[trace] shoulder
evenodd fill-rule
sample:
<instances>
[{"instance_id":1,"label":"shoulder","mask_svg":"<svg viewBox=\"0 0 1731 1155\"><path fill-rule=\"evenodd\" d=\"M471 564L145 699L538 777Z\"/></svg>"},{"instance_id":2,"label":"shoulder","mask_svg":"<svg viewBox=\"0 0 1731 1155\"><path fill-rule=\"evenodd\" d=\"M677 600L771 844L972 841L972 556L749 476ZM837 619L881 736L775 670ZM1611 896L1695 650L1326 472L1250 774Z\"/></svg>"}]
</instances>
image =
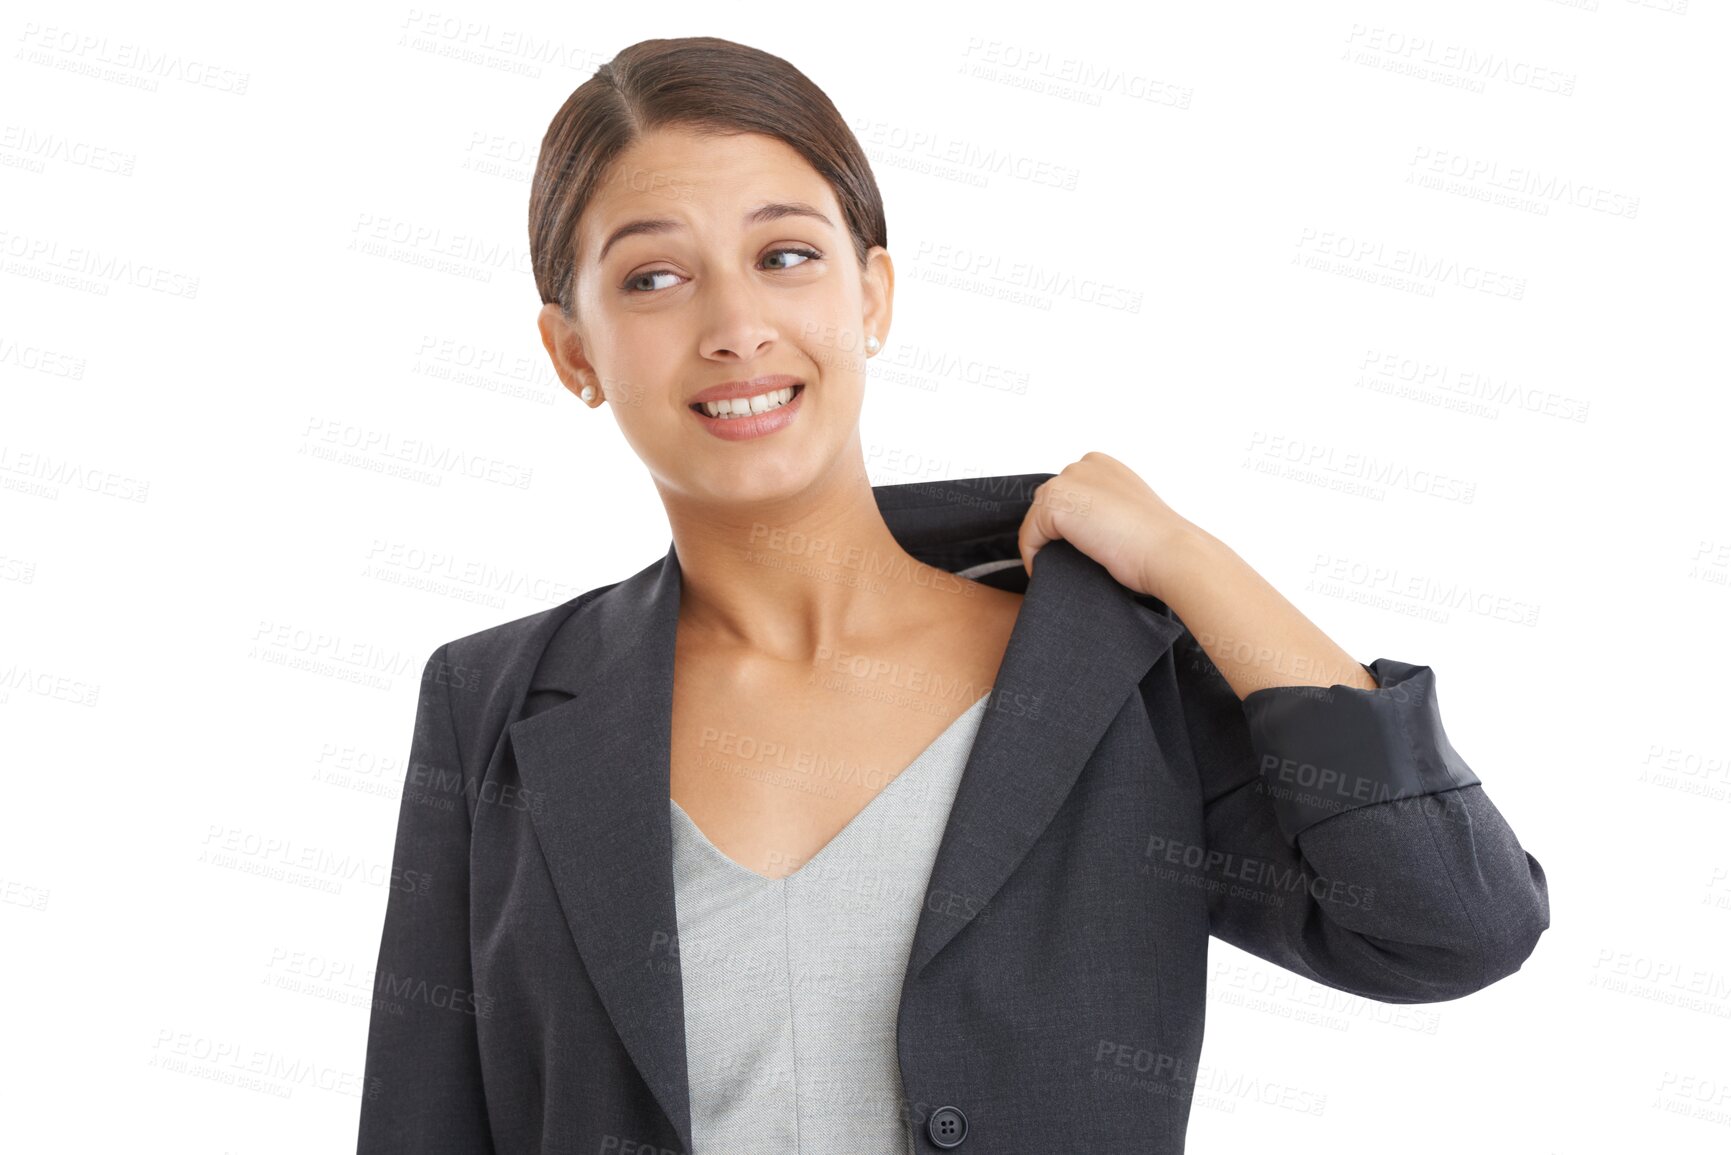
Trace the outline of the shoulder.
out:
<instances>
[{"instance_id":1,"label":"shoulder","mask_svg":"<svg viewBox=\"0 0 1731 1155\"><path fill-rule=\"evenodd\" d=\"M551 639L569 621L585 613L604 594L619 584L615 582L593 588L558 605L490 626L446 641L434 650L435 656L442 651L445 663L473 670L481 682L495 682L519 672L526 677L534 668Z\"/></svg>"},{"instance_id":2,"label":"shoulder","mask_svg":"<svg viewBox=\"0 0 1731 1155\"><path fill-rule=\"evenodd\" d=\"M442 644L432 656L452 669L450 682L455 690L459 681L472 692L452 699L465 698L470 708L481 708L490 721L497 712L514 718L532 684L558 685L574 680L597 651L597 639L616 636L616 644L628 647L634 642L633 633L659 597L665 597L667 584L662 580L672 549L629 577L590 589L563 603L456 637Z\"/></svg>"},{"instance_id":3,"label":"shoulder","mask_svg":"<svg viewBox=\"0 0 1731 1155\"><path fill-rule=\"evenodd\" d=\"M533 679L553 639L569 626L581 629L583 621L619 582L593 588L560 604L455 637L432 649L422 682L437 681L449 713L460 764L477 769L490 765L500 734L520 712ZM424 684L423 695L432 691Z\"/></svg>"}]
</instances>

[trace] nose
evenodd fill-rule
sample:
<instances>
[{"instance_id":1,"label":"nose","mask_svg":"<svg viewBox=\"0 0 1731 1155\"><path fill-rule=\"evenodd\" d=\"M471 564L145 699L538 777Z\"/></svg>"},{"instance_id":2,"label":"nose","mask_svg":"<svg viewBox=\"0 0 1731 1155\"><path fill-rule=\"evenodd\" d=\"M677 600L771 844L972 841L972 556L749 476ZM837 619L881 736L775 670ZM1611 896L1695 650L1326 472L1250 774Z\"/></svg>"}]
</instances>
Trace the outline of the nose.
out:
<instances>
[{"instance_id":1,"label":"nose","mask_svg":"<svg viewBox=\"0 0 1731 1155\"><path fill-rule=\"evenodd\" d=\"M779 333L759 293L744 279L724 278L711 282L707 287L700 351L704 357L748 362L763 354L774 342Z\"/></svg>"}]
</instances>

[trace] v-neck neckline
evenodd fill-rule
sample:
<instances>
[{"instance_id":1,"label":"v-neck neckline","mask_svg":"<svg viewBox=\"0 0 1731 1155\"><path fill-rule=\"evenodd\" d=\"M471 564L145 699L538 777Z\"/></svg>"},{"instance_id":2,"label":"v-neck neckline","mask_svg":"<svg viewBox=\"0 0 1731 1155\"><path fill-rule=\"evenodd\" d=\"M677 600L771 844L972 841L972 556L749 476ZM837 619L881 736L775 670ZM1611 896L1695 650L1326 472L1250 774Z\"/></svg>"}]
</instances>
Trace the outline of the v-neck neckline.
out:
<instances>
[{"instance_id":1,"label":"v-neck neckline","mask_svg":"<svg viewBox=\"0 0 1731 1155\"><path fill-rule=\"evenodd\" d=\"M675 799L669 798L670 805L705 849L723 863L767 885L786 883L799 878L867 817L884 797L897 789L909 775L927 763L932 752L954 731L990 698L990 690L955 718L935 737L897 774L893 777L834 835L796 870L783 876L770 877L741 864L719 849Z\"/></svg>"}]
</instances>

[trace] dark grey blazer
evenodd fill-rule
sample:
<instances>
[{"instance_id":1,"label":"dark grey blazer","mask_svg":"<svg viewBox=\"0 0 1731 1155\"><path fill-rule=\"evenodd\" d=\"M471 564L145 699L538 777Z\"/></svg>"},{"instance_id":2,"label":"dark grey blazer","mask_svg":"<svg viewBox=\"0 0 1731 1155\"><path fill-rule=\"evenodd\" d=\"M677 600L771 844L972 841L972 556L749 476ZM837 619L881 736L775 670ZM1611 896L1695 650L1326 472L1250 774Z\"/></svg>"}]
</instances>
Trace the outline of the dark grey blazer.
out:
<instances>
[{"instance_id":1,"label":"dark grey blazer","mask_svg":"<svg viewBox=\"0 0 1731 1155\"><path fill-rule=\"evenodd\" d=\"M878 504L898 541L922 562L1026 593L929 879L903 986L896 1036L913 1150L1045 1155L1058 1151L1181 1153L1201 1045L1209 934L1330 987L1397 1004L1455 999L1517 971L1550 921L1545 878L1443 733L1431 669L1382 658L1367 666L1380 689L1268 687L1239 700L1193 636L1158 599L1135 595L1066 541L1039 550L1030 581L1019 563L1015 537L1035 488L1049 473L876 487ZM440 646L425 667L397 831L368 1038L358 1153L688 1153L690 1129L668 804L672 670L681 573L673 550L626 580Z\"/></svg>"}]
</instances>

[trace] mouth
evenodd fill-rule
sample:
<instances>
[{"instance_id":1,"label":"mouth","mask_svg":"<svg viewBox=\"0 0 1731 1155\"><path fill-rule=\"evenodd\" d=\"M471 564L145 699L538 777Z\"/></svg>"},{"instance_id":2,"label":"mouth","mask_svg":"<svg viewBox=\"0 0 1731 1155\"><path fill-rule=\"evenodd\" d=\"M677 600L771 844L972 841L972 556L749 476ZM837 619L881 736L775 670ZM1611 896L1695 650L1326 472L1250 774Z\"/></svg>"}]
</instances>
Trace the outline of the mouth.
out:
<instances>
[{"instance_id":1,"label":"mouth","mask_svg":"<svg viewBox=\"0 0 1731 1155\"><path fill-rule=\"evenodd\" d=\"M803 390L805 386L803 382L791 386L767 390L756 395L715 402L702 402L692 403L689 408L700 415L723 421L735 420L770 413L791 403Z\"/></svg>"}]
</instances>

